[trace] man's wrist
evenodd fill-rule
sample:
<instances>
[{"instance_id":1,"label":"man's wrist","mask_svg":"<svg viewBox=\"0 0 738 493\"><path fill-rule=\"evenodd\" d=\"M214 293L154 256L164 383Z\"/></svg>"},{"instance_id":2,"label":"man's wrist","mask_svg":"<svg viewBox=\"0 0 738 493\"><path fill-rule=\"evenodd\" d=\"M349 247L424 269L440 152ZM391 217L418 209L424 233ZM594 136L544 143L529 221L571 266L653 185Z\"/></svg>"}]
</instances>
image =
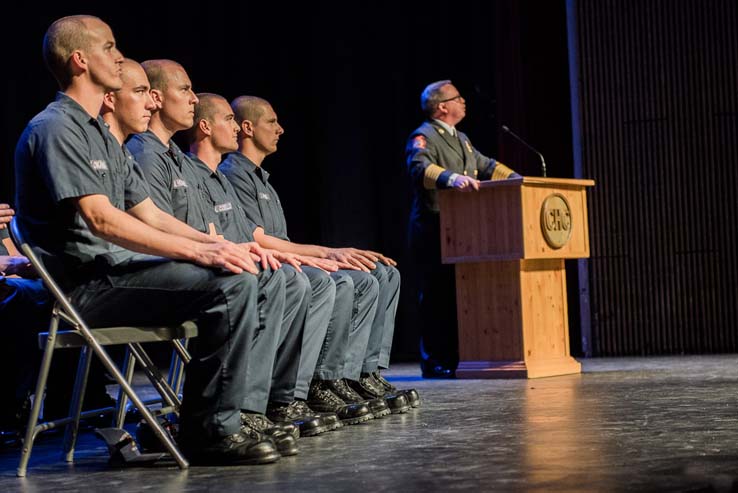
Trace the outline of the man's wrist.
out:
<instances>
[{"instance_id":1,"label":"man's wrist","mask_svg":"<svg viewBox=\"0 0 738 493\"><path fill-rule=\"evenodd\" d=\"M454 185L456 178L460 177L458 173L452 173L448 179L446 185L448 188L452 188Z\"/></svg>"}]
</instances>

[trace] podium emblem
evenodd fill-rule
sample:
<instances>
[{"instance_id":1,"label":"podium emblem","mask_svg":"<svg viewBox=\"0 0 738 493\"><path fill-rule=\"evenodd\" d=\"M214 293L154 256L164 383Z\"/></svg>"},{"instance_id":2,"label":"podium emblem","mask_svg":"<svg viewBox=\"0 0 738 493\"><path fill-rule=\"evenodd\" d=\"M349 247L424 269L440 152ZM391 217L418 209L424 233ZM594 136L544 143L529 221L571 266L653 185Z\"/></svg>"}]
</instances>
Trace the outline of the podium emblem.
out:
<instances>
[{"instance_id":1,"label":"podium emblem","mask_svg":"<svg viewBox=\"0 0 738 493\"><path fill-rule=\"evenodd\" d=\"M546 197L542 203L540 219L541 223L541 229L544 239L551 248L556 249L563 247L570 240L572 228L571 219L571 210L568 202L564 196L558 193L553 193Z\"/></svg>"}]
</instances>

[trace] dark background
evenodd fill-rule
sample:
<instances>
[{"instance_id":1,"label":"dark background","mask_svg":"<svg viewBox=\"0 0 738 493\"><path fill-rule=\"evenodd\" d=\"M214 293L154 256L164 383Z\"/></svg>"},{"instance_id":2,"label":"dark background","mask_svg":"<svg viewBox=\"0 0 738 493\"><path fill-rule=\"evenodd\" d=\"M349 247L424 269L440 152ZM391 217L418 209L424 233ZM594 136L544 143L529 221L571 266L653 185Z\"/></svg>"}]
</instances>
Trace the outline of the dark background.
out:
<instances>
[{"instance_id":1,"label":"dark background","mask_svg":"<svg viewBox=\"0 0 738 493\"><path fill-rule=\"evenodd\" d=\"M404 170L404 140L422 121L418 95L429 82L451 78L467 100L468 116L460 125L477 148L525 175L539 175L537 157L498 130L505 123L545 154L550 176L592 178L598 184L588 192L591 259L567 263L571 353L600 356L738 352L738 165L738 2L732 0L503 0L480 2L267 3L210 1L192 10L179 3L120 4L68 2L51 8L29 3L4 7L5 28L0 33L4 54L0 159L0 200L12 202L12 159L15 143L27 121L54 98L55 84L42 65L40 49L43 33L54 18L75 13L97 14L110 24L125 55L135 59L171 58L185 65L197 91L217 92L230 99L245 93L270 99L286 131L278 152L264 162L284 202L291 236L295 241L374 248L398 259L403 275L403 290L394 347L396 360L417 358L417 329L413 319L412 277L404 243L410 194Z\"/></svg>"},{"instance_id":2,"label":"dark background","mask_svg":"<svg viewBox=\"0 0 738 493\"><path fill-rule=\"evenodd\" d=\"M537 144L547 156L552 176L571 176L570 137L565 11L564 2L459 2L285 3L210 1L193 11L180 2L129 3L73 2L42 9L35 4L14 5L4 14L9 28L0 33L6 52L3 94L0 201L12 202L12 166L14 146L27 121L53 99L56 86L41 59L41 39L50 22L64 15L87 13L99 16L111 26L123 54L138 61L166 57L184 64L197 92L216 92L230 99L243 94L259 95L271 102L285 130L278 152L264 161L285 207L291 239L295 241L376 249L399 260L404 283L396 333L395 358L416 358L416 331L412 319L412 277L406 267L405 234L410 195L404 169L404 147L407 135L423 121L418 95L429 82L450 78L467 100L468 116L460 126L483 153L495 156L524 174L537 174L537 163L528 153L499 135L499 123L505 123Z\"/></svg>"}]
</instances>

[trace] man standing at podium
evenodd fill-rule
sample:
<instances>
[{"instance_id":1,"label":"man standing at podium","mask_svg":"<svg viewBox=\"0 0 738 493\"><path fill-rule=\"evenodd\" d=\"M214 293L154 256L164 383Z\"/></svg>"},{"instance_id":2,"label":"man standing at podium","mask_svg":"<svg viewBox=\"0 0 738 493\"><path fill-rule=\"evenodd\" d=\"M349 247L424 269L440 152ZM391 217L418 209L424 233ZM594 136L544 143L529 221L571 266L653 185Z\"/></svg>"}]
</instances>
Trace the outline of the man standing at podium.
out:
<instances>
[{"instance_id":1,"label":"man standing at podium","mask_svg":"<svg viewBox=\"0 0 738 493\"><path fill-rule=\"evenodd\" d=\"M479 180L517 178L518 174L494 159L484 156L471 145L469 138L454 127L465 117L466 106L464 99L449 79L428 84L421 95L421 107L428 119L410 135L406 149L407 165L413 191L413 202L410 215L408 234L409 244L416 267L418 314L421 338L420 345L422 374L426 378L455 378L455 372L459 362L456 308L455 273L453 265L442 265L440 250L440 220L437 190L452 188L465 192L479 191Z\"/></svg>"}]
</instances>

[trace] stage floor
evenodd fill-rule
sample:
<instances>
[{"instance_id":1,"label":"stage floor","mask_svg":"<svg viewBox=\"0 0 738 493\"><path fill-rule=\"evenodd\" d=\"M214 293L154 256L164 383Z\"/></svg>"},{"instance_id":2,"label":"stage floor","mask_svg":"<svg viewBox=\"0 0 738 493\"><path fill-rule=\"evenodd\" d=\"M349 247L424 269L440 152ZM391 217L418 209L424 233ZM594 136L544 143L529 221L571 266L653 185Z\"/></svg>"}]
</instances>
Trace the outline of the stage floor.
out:
<instances>
[{"instance_id":1,"label":"stage floor","mask_svg":"<svg viewBox=\"0 0 738 493\"><path fill-rule=\"evenodd\" d=\"M738 488L738 355L594 359L582 360L584 374L532 380L422 380L417 365L399 364L385 374L399 387L418 389L424 402L420 408L299 441L300 453L271 465L231 467L194 467L182 472L170 463L146 468L115 469L108 466L105 445L89 433L82 435L75 465L68 465L60 460L60 435L39 438L26 479L15 478L18 449L0 451L0 491L186 491L375 492L452 491L730 491Z\"/></svg>"}]
</instances>

